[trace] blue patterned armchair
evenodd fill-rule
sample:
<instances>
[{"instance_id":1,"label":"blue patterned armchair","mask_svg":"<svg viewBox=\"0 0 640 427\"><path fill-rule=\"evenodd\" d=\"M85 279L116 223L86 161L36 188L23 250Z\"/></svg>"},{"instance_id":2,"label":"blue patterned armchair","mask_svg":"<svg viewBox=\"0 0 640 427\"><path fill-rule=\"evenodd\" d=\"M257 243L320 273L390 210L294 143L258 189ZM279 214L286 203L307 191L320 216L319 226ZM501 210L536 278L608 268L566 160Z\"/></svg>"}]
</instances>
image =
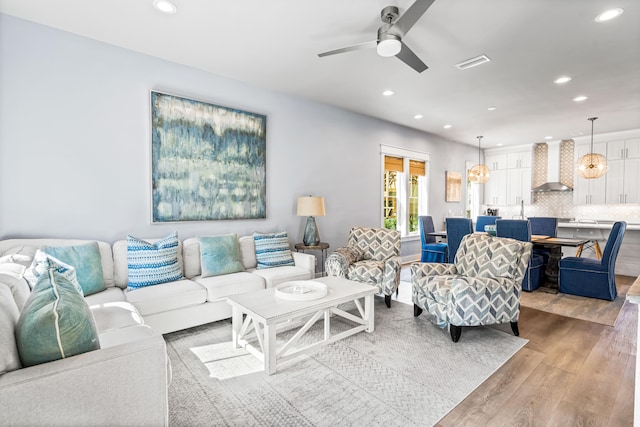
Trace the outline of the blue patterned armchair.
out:
<instances>
[{"instance_id":1,"label":"blue patterned armchair","mask_svg":"<svg viewBox=\"0 0 640 427\"><path fill-rule=\"evenodd\" d=\"M400 232L396 230L390 230L382 228L375 228L353 227L350 231L346 246L338 248L328 257L325 263L325 268L329 276L343 277L352 280L369 284L378 287L380 293L384 295L386 305L390 308L391 296L397 290L400 279Z\"/></svg>"},{"instance_id":2,"label":"blue patterned armchair","mask_svg":"<svg viewBox=\"0 0 640 427\"><path fill-rule=\"evenodd\" d=\"M499 238L481 234L470 234L463 238L453 264L423 263L415 263L411 265L414 312L414 316L419 316L423 310L434 316L439 327L449 326L451 337L454 342L458 342L462 326L475 326L510 322L513 333L519 336L518 323L520 303L521 286L532 250L532 243L505 238Z\"/></svg>"}]
</instances>

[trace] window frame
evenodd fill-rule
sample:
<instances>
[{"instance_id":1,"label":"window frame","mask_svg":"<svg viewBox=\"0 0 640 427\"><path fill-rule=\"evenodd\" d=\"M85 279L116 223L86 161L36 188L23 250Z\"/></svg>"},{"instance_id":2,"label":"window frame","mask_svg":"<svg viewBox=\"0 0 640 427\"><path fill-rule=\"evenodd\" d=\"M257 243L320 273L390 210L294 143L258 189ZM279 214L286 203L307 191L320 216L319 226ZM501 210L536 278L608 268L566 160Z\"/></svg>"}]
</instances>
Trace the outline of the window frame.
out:
<instances>
[{"instance_id":1,"label":"window frame","mask_svg":"<svg viewBox=\"0 0 640 427\"><path fill-rule=\"evenodd\" d=\"M418 210L418 215L428 215L429 209L430 155L424 152L385 145L380 145L380 160L381 164L380 169L381 173L380 184L380 213L381 217L380 221L381 227L384 227L385 213L385 208L384 204L385 198L384 190L385 180L385 156L399 157L403 159L403 171L407 172L401 172L404 179L398 180L396 187L397 208L396 215L397 220L396 229L400 231L402 238L409 237L419 237L419 228L412 232L409 231L409 207L411 195L411 187L410 160L424 162L425 166L425 175L419 179Z\"/></svg>"}]
</instances>

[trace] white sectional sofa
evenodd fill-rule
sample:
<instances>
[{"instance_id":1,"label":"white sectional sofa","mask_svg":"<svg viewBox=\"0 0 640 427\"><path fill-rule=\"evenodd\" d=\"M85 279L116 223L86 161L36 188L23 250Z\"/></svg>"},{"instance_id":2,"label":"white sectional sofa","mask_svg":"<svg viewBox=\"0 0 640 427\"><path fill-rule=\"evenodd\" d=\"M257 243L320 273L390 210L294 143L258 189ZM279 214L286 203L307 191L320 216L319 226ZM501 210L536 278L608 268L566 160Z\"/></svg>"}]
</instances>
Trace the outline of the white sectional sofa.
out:
<instances>
[{"instance_id":1,"label":"white sectional sofa","mask_svg":"<svg viewBox=\"0 0 640 427\"><path fill-rule=\"evenodd\" d=\"M245 236L238 239L245 271L205 278L201 274L199 242L196 238L187 239L179 245L178 258L185 279L132 290L127 290L127 241L123 240L114 243L98 242L105 287L103 291L84 297L94 317L101 349L66 358L6 372L0 358L0 399L3 425L165 425L169 422L167 394L170 372L163 334L231 317L231 310L224 298L229 295L272 287L284 281L311 279L315 273L315 256L293 252L295 265L257 270L253 236ZM77 245L92 242L87 240L53 239L13 239L0 241L0 286L8 286L20 311L29 292L28 285L22 276L38 249L44 245L55 246ZM0 342L4 348L8 343Z\"/></svg>"}]
</instances>

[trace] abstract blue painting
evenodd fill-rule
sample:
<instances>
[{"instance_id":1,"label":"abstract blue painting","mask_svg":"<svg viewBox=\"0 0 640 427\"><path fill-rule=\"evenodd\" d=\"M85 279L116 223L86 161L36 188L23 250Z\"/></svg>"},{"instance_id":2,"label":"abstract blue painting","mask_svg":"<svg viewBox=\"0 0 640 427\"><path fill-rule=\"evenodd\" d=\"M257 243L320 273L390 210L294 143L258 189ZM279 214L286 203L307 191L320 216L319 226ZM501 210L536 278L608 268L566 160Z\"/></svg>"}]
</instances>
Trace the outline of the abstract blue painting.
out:
<instances>
[{"instance_id":1,"label":"abstract blue painting","mask_svg":"<svg viewBox=\"0 0 640 427\"><path fill-rule=\"evenodd\" d=\"M151 91L152 173L152 222L193 221L266 218L266 116L158 92Z\"/></svg>"}]
</instances>

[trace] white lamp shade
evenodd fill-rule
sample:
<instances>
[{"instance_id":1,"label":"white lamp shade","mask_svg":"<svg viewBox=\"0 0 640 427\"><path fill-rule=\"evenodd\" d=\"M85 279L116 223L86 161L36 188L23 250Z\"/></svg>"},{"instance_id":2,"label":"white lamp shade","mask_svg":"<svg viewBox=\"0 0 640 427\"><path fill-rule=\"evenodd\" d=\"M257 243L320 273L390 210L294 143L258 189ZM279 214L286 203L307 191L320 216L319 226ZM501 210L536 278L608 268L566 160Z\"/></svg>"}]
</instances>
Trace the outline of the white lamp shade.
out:
<instances>
[{"instance_id":1,"label":"white lamp shade","mask_svg":"<svg viewBox=\"0 0 640 427\"><path fill-rule=\"evenodd\" d=\"M304 196L298 198L297 207L297 216L325 216L325 208L324 201L323 197L315 196Z\"/></svg>"}]
</instances>

